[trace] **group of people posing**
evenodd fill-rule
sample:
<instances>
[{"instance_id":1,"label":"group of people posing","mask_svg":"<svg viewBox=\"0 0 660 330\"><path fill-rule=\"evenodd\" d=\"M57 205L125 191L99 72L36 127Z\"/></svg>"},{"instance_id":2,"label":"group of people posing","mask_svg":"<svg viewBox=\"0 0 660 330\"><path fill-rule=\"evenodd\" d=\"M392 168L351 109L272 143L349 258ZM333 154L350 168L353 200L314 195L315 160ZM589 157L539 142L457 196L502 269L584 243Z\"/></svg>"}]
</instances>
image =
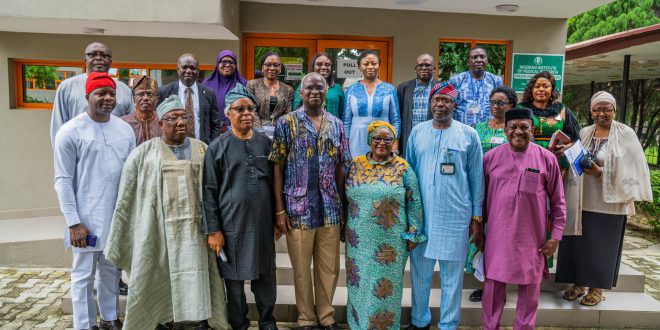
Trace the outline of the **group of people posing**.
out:
<instances>
[{"instance_id":1,"label":"group of people posing","mask_svg":"<svg viewBox=\"0 0 660 330\"><path fill-rule=\"evenodd\" d=\"M346 243L347 322L351 329L400 329L404 270L410 256L412 307L410 330L430 328L429 299L437 261L441 280L439 329L455 329L459 326L464 272L474 273L484 287L471 293L470 301L482 301L484 329L498 329L506 298L506 283L519 285L514 329L533 329L542 282L556 262L556 281L570 284L563 297L592 307L605 299L602 291L616 285L626 217L634 213L634 201L651 200L648 165L633 129L614 120L617 102L608 92L598 92L591 98L592 125L581 129L574 114L557 100L554 76L544 71L530 79L520 104L515 92L487 70L488 56L483 48L472 48L467 59L469 69L445 82L435 81L435 57L422 53L415 62L416 78L395 87L379 79L380 57L372 50L362 52L357 61L364 78L345 90L333 80L333 59L323 52L312 56L309 71L296 90L277 79L283 66L277 53L267 53L260 62L265 77L248 81L237 71L237 57L230 51L219 52L213 73L199 84L199 63L191 53L178 59L179 80L162 87L146 75L132 81L132 88L108 75L113 56L106 44L95 42L85 48L86 73L66 80L58 86L51 125L55 170L55 186L67 226L65 242L73 248L71 284L75 329L171 329L178 322L194 322L196 329L246 329L250 326L244 282L248 281L259 313L259 329L278 329L273 314L276 302L275 241L285 236L293 271L299 329L339 329L332 304L340 272L340 240ZM573 173L563 153L579 140L591 156L581 177ZM124 323L118 319L120 268L130 277ZM550 138L559 130L569 138L556 145ZM98 326L94 281L101 320Z\"/></svg>"}]
</instances>

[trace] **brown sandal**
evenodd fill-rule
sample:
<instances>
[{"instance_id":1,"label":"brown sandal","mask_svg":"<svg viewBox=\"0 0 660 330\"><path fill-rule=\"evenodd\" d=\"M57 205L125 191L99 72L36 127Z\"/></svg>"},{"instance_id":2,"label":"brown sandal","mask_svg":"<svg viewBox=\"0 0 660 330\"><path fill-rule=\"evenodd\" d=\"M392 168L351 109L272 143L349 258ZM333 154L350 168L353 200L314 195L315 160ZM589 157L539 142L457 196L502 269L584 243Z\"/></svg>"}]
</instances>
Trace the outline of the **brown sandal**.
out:
<instances>
[{"instance_id":1,"label":"brown sandal","mask_svg":"<svg viewBox=\"0 0 660 330\"><path fill-rule=\"evenodd\" d=\"M585 294L585 288L574 285L569 289L563 292L563 298L570 301L573 301Z\"/></svg>"},{"instance_id":2,"label":"brown sandal","mask_svg":"<svg viewBox=\"0 0 660 330\"><path fill-rule=\"evenodd\" d=\"M588 293L581 299L580 304L586 306L595 306L606 299L602 292L603 291L599 292L590 289Z\"/></svg>"}]
</instances>

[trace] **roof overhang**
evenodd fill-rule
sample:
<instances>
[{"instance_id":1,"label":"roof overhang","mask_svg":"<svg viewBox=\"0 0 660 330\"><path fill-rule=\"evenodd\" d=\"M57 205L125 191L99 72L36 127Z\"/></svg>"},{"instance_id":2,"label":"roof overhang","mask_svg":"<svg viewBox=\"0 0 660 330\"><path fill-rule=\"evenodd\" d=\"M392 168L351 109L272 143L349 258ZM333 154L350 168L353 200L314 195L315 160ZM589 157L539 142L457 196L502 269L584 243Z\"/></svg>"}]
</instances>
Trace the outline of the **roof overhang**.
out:
<instances>
[{"instance_id":1,"label":"roof overhang","mask_svg":"<svg viewBox=\"0 0 660 330\"><path fill-rule=\"evenodd\" d=\"M240 0L242 1L266 3L340 7L368 8L381 9L408 10L442 12L472 14L533 17L556 18L568 18L613 1L614 0L557 0L549 1L527 0L490 0L468 1L443 0L319 0ZM514 12L503 12L495 10L497 5L518 5L518 10Z\"/></svg>"},{"instance_id":2,"label":"roof overhang","mask_svg":"<svg viewBox=\"0 0 660 330\"><path fill-rule=\"evenodd\" d=\"M567 46L566 53L565 74L564 78L566 85L586 84L592 81L598 82L622 80L625 55L630 55L630 64L629 79L643 79L660 77L660 24L650 26L631 30L596 38Z\"/></svg>"}]
</instances>

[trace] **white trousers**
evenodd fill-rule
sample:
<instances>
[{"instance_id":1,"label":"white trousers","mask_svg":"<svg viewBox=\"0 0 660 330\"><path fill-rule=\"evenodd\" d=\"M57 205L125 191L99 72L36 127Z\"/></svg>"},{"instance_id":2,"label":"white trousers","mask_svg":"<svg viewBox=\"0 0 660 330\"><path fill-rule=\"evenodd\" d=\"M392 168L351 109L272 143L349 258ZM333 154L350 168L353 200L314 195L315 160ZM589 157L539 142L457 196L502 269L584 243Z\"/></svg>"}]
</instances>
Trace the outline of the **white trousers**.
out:
<instances>
[{"instance_id":1,"label":"white trousers","mask_svg":"<svg viewBox=\"0 0 660 330\"><path fill-rule=\"evenodd\" d=\"M101 251L81 252L73 250L73 262L71 274L71 293L73 309L73 321L75 330L85 329L89 329L96 325L97 317L97 312L96 303L94 297L94 280L97 280L98 307L102 319L108 321L116 320L118 317L118 312L119 302L118 302L120 271L111 263L107 260Z\"/></svg>"}]
</instances>

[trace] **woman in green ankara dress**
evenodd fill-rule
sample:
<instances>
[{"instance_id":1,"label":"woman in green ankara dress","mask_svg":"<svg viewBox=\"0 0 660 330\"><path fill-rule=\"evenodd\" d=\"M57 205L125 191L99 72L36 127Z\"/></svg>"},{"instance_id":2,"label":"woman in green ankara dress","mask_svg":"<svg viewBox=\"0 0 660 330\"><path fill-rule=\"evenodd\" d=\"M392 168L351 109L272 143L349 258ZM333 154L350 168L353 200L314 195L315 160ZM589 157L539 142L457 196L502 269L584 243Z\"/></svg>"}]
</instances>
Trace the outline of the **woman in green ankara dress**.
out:
<instances>
[{"instance_id":1,"label":"woman in green ankara dress","mask_svg":"<svg viewBox=\"0 0 660 330\"><path fill-rule=\"evenodd\" d=\"M348 219L346 229L346 262L348 295L347 318L350 329L399 329L404 268L410 251L427 238L423 235L423 219L421 199L417 178L413 170L404 159L393 154L392 147L396 139L396 129L388 123L381 121L375 121L368 126L368 143L371 149L367 154L355 158L349 166L346 182L346 192L348 200Z\"/></svg>"}]
</instances>

